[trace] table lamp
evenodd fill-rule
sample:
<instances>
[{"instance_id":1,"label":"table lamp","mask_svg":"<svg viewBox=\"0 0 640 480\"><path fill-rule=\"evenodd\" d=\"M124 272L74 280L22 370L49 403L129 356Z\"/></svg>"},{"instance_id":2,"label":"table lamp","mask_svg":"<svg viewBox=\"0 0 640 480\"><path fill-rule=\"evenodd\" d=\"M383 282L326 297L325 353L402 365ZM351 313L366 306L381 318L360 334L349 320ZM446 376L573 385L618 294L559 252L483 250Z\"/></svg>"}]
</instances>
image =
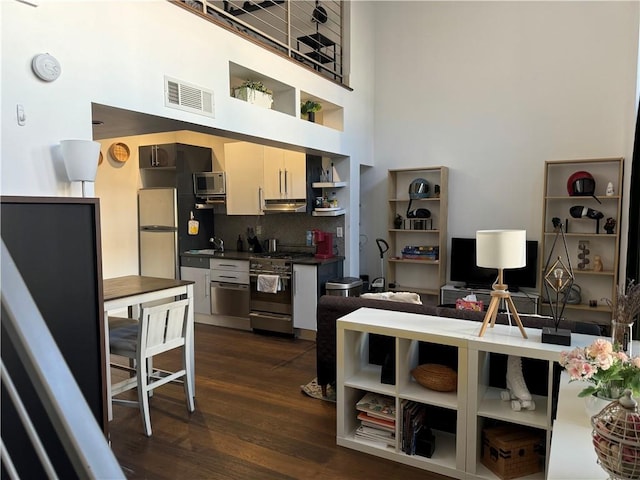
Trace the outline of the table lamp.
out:
<instances>
[{"instance_id":1,"label":"table lamp","mask_svg":"<svg viewBox=\"0 0 640 480\"><path fill-rule=\"evenodd\" d=\"M479 267L494 268L498 270L498 276L492 287L490 303L485 316L479 335L483 336L490 322L492 328L495 324L500 300L504 299L508 309L514 317L523 337L528 338L516 309L515 305L508 290L508 286L503 282L503 269L520 268L526 266L526 230L481 230L476 232L476 262Z\"/></svg>"},{"instance_id":2,"label":"table lamp","mask_svg":"<svg viewBox=\"0 0 640 480\"><path fill-rule=\"evenodd\" d=\"M553 223L556 234L543 270L544 278L544 285L552 318L554 323L554 327L543 327L541 339L542 343L548 343L569 346L571 343L571 331L567 329L562 329L558 328L564 313L568 298L568 292L570 292L574 282L574 276L567 245L563 226L559 218L554 218ZM563 248L566 260L566 265L560 254L553 262L558 238L562 239Z\"/></svg>"},{"instance_id":3,"label":"table lamp","mask_svg":"<svg viewBox=\"0 0 640 480\"><path fill-rule=\"evenodd\" d=\"M96 177L100 151L101 143L89 140L63 140L60 142L61 148L61 152L68 177L71 182L78 181L82 181L82 196L85 197L85 182L88 181L94 182Z\"/></svg>"}]
</instances>

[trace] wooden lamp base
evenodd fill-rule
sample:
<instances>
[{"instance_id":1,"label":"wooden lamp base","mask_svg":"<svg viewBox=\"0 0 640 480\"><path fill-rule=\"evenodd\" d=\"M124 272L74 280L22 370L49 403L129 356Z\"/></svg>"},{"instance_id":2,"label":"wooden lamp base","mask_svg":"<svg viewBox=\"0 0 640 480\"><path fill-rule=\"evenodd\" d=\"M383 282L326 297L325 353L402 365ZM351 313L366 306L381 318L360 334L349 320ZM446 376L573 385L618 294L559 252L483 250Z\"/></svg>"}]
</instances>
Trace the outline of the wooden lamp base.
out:
<instances>
[{"instance_id":1,"label":"wooden lamp base","mask_svg":"<svg viewBox=\"0 0 640 480\"><path fill-rule=\"evenodd\" d=\"M483 336L490 323L491 328L493 328L495 324L500 302L501 299L505 299L509 310L513 315L521 333L526 340L528 337L522 323L510 294L507 289L507 284L498 283L493 285L493 289L491 293L491 299L480 331L479 336Z\"/></svg>"}]
</instances>

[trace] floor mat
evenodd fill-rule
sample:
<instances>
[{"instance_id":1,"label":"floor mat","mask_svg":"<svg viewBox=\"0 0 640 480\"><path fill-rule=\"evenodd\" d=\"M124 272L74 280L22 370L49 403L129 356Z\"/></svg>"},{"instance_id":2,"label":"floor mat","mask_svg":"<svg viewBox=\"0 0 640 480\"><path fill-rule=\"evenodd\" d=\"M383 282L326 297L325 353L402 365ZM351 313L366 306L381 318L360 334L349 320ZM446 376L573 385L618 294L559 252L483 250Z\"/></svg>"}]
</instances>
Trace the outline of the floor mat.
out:
<instances>
[{"instance_id":1,"label":"floor mat","mask_svg":"<svg viewBox=\"0 0 640 480\"><path fill-rule=\"evenodd\" d=\"M327 396L323 398L321 388L317 382L317 378L314 378L312 381L305 385L300 386L302 392L313 398L332 402L336 403L336 395L334 387L331 385L327 385Z\"/></svg>"}]
</instances>

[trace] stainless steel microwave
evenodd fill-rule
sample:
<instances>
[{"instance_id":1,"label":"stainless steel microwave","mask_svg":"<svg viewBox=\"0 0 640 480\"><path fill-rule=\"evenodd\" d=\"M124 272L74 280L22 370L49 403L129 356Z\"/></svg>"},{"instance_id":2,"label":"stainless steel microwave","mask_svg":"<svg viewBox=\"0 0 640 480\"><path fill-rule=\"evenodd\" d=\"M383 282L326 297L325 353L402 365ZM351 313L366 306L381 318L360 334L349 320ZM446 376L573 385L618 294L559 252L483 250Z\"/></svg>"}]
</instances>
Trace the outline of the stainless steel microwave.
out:
<instances>
[{"instance_id":1,"label":"stainless steel microwave","mask_svg":"<svg viewBox=\"0 0 640 480\"><path fill-rule=\"evenodd\" d=\"M195 195L200 197L221 196L226 194L225 179L225 172L199 172L193 174L194 191Z\"/></svg>"}]
</instances>

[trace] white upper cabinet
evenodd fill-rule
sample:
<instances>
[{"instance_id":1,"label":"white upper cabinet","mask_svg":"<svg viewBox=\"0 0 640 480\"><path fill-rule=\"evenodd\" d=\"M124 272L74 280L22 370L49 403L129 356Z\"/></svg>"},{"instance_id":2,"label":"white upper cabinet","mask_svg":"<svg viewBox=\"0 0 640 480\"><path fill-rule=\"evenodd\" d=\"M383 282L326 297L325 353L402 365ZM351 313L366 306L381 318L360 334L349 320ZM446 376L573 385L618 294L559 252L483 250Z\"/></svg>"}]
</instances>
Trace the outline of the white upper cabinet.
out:
<instances>
[{"instance_id":1,"label":"white upper cabinet","mask_svg":"<svg viewBox=\"0 0 640 480\"><path fill-rule=\"evenodd\" d=\"M227 188L226 209L228 215L262 215L264 196L263 188L264 170L264 146L243 142L225 144L225 164Z\"/></svg>"},{"instance_id":2,"label":"white upper cabinet","mask_svg":"<svg viewBox=\"0 0 640 480\"><path fill-rule=\"evenodd\" d=\"M270 147L264 147L264 191L266 200L295 199L306 199L306 159L303 153L296 152Z\"/></svg>"}]
</instances>

